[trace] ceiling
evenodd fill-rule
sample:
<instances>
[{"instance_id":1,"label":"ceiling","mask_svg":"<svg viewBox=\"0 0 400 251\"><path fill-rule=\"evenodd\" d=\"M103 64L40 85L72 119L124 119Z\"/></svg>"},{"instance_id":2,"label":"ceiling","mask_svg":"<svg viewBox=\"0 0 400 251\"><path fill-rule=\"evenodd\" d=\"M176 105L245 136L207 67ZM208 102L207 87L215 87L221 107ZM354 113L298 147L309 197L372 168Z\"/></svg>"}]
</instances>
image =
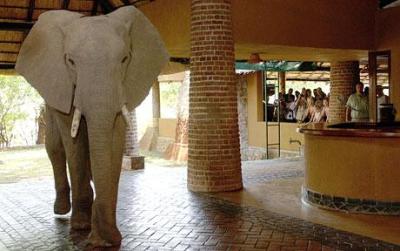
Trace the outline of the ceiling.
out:
<instances>
[{"instance_id":1,"label":"ceiling","mask_svg":"<svg viewBox=\"0 0 400 251\"><path fill-rule=\"evenodd\" d=\"M63 9L80 12L86 15L92 15L106 14L121 6L132 5L139 6L149 4L155 0L0 0L0 70L9 69L14 69L15 62L22 42L40 14L48 10ZM313 48L266 45L242 44L235 48L236 58L246 58L253 53L256 48L262 59L284 60L290 58L291 60L306 61L328 61L334 56L338 60L352 60L357 59L362 60L367 58L367 51L363 50L349 50L321 49ZM396 5L400 5L400 0L379 0L380 8L387 8ZM179 62L188 63L188 58L172 58L172 61Z\"/></svg>"},{"instance_id":2,"label":"ceiling","mask_svg":"<svg viewBox=\"0 0 400 251\"><path fill-rule=\"evenodd\" d=\"M48 10L63 9L79 12L85 15L92 15L106 14L122 6L131 5L138 6L149 3L156 0L0 0L0 70L9 69L14 69L14 67L21 44L32 26L40 14Z\"/></svg>"}]
</instances>

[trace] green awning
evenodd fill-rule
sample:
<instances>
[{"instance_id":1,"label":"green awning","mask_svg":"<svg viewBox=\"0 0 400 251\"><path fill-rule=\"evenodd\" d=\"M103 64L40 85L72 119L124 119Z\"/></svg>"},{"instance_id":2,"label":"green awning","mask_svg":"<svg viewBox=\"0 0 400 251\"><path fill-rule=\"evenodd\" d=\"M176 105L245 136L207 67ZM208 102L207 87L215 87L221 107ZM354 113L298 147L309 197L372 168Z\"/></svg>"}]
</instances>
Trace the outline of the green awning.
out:
<instances>
[{"instance_id":1,"label":"green awning","mask_svg":"<svg viewBox=\"0 0 400 251\"><path fill-rule=\"evenodd\" d=\"M236 70L244 70L265 71L283 72L290 71L311 71L322 70L326 70L328 69L323 69L314 62L289 61L265 61L267 62L262 62L254 64L253 64L246 62L236 62L235 64Z\"/></svg>"}]
</instances>

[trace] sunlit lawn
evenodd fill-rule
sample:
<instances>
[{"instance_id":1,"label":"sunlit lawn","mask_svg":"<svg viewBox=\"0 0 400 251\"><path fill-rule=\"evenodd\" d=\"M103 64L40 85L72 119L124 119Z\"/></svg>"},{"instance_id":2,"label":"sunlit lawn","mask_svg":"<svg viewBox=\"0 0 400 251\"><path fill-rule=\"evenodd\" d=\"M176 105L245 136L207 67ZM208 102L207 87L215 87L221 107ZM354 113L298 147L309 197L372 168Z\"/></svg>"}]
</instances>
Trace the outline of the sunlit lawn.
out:
<instances>
[{"instance_id":1,"label":"sunlit lawn","mask_svg":"<svg viewBox=\"0 0 400 251\"><path fill-rule=\"evenodd\" d=\"M43 145L27 149L16 149L0 151L0 184L17 182L22 179L31 178L35 178L53 175L51 165ZM145 156L145 165L147 169L152 165L168 167L174 167L183 166L183 163L179 164L175 162L166 160L159 154L148 152L142 152L141 154Z\"/></svg>"},{"instance_id":2,"label":"sunlit lawn","mask_svg":"<svg viewBox=\"0 0 400 251\"><path fill-rule=\"evenodd\" d=\"M41 147L36 147L28 149L16 149L10 150L0 151L0 183L7 183L16 182L22 179L29 178L48 176L52 176L52 169L45 150L43 146Z\"/></svg>"}]
</instances>

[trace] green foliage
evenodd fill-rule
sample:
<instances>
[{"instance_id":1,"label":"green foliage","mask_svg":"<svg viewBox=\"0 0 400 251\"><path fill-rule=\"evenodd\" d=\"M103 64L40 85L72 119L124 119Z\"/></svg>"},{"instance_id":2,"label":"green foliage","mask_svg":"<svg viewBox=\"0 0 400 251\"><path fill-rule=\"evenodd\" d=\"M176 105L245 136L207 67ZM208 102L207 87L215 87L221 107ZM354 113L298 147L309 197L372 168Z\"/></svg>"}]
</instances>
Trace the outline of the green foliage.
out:
<instances>
[{"instance_id":1,"label":"green foliage","mask_svg":"<svg viewBox=\"0 0 400 251\"><path fill-rule=\"evenodd\" d=\"M10 146L11 143L15 136L13 131L17 121L26 119L28 115L24 108L27 106L39 106L43 102L39 95L22 77L12 76L4 76L0 75L0 148Z\"/></svg>"},{"instance_id":2,"label":"green foliage","mask_svg":"<svg viewBox=\"0 0 400 251\"><path fill-rule=\"evenodd\" d=\"M176 112L177 106L180 87L181 83L179 82L171 82L169 83L161 83L160 86L160 97L161 113L161 117L166 118L176 118Z\"/></svg>"}]
</instances>

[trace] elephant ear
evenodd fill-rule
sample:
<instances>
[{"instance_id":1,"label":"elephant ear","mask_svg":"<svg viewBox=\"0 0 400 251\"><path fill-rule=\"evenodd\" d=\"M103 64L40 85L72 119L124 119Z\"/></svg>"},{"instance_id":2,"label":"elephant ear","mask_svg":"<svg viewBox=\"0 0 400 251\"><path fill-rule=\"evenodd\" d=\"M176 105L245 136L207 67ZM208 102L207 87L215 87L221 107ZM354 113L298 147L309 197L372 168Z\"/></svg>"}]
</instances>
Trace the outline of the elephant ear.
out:
<instances>
[{"instance_id":1,"label":"elephant ear","mask_svg":"<svg viewBox=\"0 0 400 251\"><path fill-rule=\"evenodd\" d=\"M72 21L82 16L81 14L62 10L56 11L48 11L41 15L33 27L23 43L18 56L16 66L16 71L24 77L39 93L43 97L47 104L56 109L66 113L70 112L73 95L74 86L70 79L67 67L64 58L64 36L62 28L67 25Z\"/></svg>"},{"instance_id":2,"label":"elephant ear","mask_svg":"<svg viewBox=\"0 0 400 251\"><path fill-rule=\"evenodd\" d=\"M142 12L132 6L129 6L120 8L113 12L107 15L111 18L119 20L126 24L131 23L129 31L129 35L131 40L131 53L132 57L128 66L124 82L123 84L126 91L126 98L128 110L131 110L138 106L147 96L152 85L160 73L163 67L169 61L169 56L161 37L157 30Z\"/></svg>"}]
</instances>

